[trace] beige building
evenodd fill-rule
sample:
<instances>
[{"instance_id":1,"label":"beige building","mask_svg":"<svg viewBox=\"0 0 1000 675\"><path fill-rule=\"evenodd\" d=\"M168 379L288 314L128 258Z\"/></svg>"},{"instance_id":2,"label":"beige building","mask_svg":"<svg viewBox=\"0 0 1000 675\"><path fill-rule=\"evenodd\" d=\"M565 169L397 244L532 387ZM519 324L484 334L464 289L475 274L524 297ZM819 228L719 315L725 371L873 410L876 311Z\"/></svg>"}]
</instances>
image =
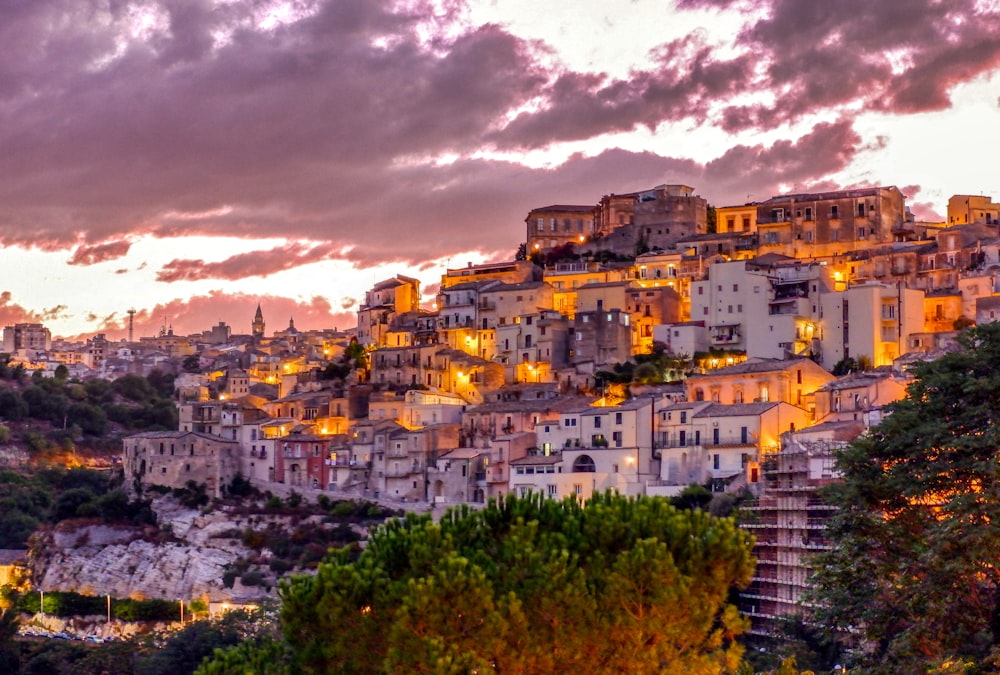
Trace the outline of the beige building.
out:
<instances>
[{"instance_id":1,"label":"beige building","mask_svg":"<svg viewBox=\"0 0 1000 675\"><path fill-rule=\"evenodd\" d=\"M358 310L358 323L357 338L359 343L365 346L384 346L386 335L395 317L402 314L419 310L420 298L420 282L416 279L401 275L378 283L365 295L365 301Z\"/></svg>"},{"instance_id":2,"label":"beige building","mask_svg":"<svg viewBox=\"0 0 1000 675\"><path fill-rule=\"evenodd\" d=\"M525 220L527 249L528 254L544 252L569 244L580 245L596 232L593 205L552 205L531 210Z\"/></svg>"},{"instance_id":3,"label":"beige building","mask_svg":"<svg viewBox=\"0 0 1000 675\"><path fill-rule=\"evenodd\" d=\"M895 186L889 186L816 193L802 193L778 196L757 204L757 217L756 222L761 252L775 252L794 257L824 257L892 242L901 235L909 216L905 206L905 197Z\"/></svg>"},{"instance_id":4,"label":"beige building","mask_svg":"<svg viewBox=\"0 0 1000 675\"><path fill-rule=\"evenodd\" d=\"M47 351L51 348L51 332L41 323L19 323L13 325L5 326L3 330L3 352L13 355L26 350L34 352Z\"/></svg>"},{"instance_id":5,"label":"beige building","mask_svg":"<svg viewBox=\"0 0 1000 675\"><path fill-rule=\"evenodd\" d=\"M757 206L751 202L745 205L716 207L716 231L720 233L755 233L757 229Z\"/></svg>"},{"instance_id":6,"label":"beige building","mask_svg":"<svg viewBox=\"0 0 1000 675\"><path fill-rule=\"evenodd\" d=\"M501 281L507 283L518 283L541 279L541 269L529 260L517 260L506 262L475 264L470 263L465 267L446 270L441 279L441 288L444 289L459 284L484 281Z\"/></svg>"},{"instance_id":7,"label":"beige building","mask_svg":"<svg viewBox=\"0 0 1000 675\"><path fill-rule=\"evenodd\" d=\"M954 195L948 200L947 211L947 224L952 225L980 222L991 224L1000 224L1000 204L994 203L990 196L960 195Z\"/></svg>"},{"instance_id":8,"label":"beige building","mask_svg":"<svg viewBox=\"0 0 1000 675\"><path fill-rule=\"evenodd\" d=\"M733 491L759 482L759 463L765 456L777 452L781 433L810 426L812 417L809 411L781 401L723 404L707 402L687 402L668 405L656 413L655 443L660 456L661 473L658 489L676 493L688 485L712 483L714 491Z\"/></svg>"},{"instance_id":9,"label":"beige building","mask_svg":"<svg viewBox=\"0 0 1000 675\"><path fill-rule=\"evenodd\" d=\"M208 494L218 497L240 470L240 447L238 441L202 433L186 431L142 432L123 439L124 464L126 485L157 485L170 488L184 488L189 481L205 485Z\"/></svg>"},{"instance_id":10,"label":"beige building","mask_svg":"<svg viewBox=\"0 0 1000 675\"><path fill-rule=\"evenodd\" d=\"M604 283L622 282L629 278L629 270L627 266L611 267L597 263L572 262L574 263L560 263L544 271L544 279L553 287L553 302L552 307L570 319L574 319L578 306L578 292L581 287L593 283L599 284Z\"/></svg>"},{"instance_id":11,"label":"beige building","mask_svg":"<svg viewBox=\"0 0 1000 675\"><path fill-rule=\"evenodd\" d=\"M814 407L813 393L835 377L808 357L784 360L772 359L748 359L744 362L689 376L684 382L688 401L709 401L725 404L782 401L812 411Z\"/></svg>"},{"instance_id":12,"label":"beige building","mask_svg":"<svg viewBox=\"0 0 1000 675\"><path fill-rule=\"evenodd\" d=\"M865 358L874 366L891 365L894 360L905 352L908 335L924 332L924 292L876 282L850 286L846 291L826 294L820 300L822 306L820 363L831 370L840 361L849 357L857 360Z\"/></svg>"},{"instance_id":13,"label":"beige building","mask_svg":"<svg viewBox=\"0 0 1000 675\"><path fill-rule=\"evenodd\" d=\"M815 392L816 410L816 418L820 423L849 421L861 423L867 429L880 423L882 416L882 409L889 404L905 397L909 380L896 374L890 368L872 371L848 374L826 384Z\"/></svg>"},{"instance_id":14,"label":"beige building","mask_svg":"<svg viewBox=\"0 0 1000 675\"><path fill-rule=\"evenodd\" d=\"M530 492L539 492L551 498L562 499L570 495L586 500L595 493L611 490L627 495L644 494L647 483L658 475L659 467L652 454L652 434L653 400L649 398L634 398L613 406L587 406L574 410L566 410L555 420L544 421L536 425L537 452L511 462L509 491L522 497Z\"/></svg>"}]
</instances>

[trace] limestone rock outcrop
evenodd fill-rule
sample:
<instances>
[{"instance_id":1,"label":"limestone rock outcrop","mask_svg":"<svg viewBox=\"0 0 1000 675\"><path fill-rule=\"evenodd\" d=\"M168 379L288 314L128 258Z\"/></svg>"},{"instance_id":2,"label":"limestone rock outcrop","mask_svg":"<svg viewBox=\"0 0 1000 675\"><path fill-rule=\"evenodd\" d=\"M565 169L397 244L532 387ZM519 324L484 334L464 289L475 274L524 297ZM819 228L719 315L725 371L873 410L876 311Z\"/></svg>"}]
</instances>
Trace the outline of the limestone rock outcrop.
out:
<instances>
[{"instance_id":1,"label":"limestone rock outcrop","mask_svg":"<svg viewBox=\"0 0 1000 675\"><path fill-rule=\"evenodd\" d=\"M45 591L74 591L86 594L181 600L200 598L216 601L246 602L266 595L274 591L264 586L244 587L237 578L231 589L223 585L223 575L227 567L252 553L232 533L244 524L225 512L202 513L182 507L172 499L164 498L156 501L153 506L161 524L159 528L66 521L37 537L32 546L32 564L35 587Z\"/></svg>"}]
</instances>

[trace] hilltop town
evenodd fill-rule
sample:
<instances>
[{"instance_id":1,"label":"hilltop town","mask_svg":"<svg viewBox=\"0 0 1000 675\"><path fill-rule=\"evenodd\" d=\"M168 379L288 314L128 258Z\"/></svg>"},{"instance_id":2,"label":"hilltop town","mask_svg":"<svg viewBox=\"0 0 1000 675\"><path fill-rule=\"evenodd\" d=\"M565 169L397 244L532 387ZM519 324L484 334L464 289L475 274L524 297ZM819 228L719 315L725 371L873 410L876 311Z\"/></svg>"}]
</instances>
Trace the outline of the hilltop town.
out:
<instances>
[{"instance_id":1,"label":"hilltop town","mask_svg":"<svg viewBox=\"0 0 1000 675\"><path fill-rule=\"evenodd\" d=\"M403 274L377 283L367 292L354 330L298 331L292 322L268 335L263 307L258 306L244 335L221 323L198 335L180 336L165 327L157 336L111 342L101 335L77 345L54 342L43 324L18 324L4 328L4 351L28 371L85 378L174 370L180 427L125 437L121 456L128 486L181 488L193 481L218 496L239 476L261 488L348 494L426 510L460 503L481 504L502 494L538 492L555 499L613 491L626 495L676 496L693 483L745 498L746 525L757 537L758 572L740 607L755 618L754 631L767 632L776 618L793 612L808 570L803 557L825 546L821 530L829 511L812 491L835 478L831 453L880 421L882 408L906 394L908 364L942 353L964 326L994 321L1000 311L1000 206L984 196L957 195L949 199L945 223L917 222L896 186L777 196L765 201L715 208L685 185L662 185L634 193L605 195L592 205L554 205L531 209L525 220L525 239L515 260L447 269L432 308L421 307L421 281Z\"/></svg>"}]
</instances>

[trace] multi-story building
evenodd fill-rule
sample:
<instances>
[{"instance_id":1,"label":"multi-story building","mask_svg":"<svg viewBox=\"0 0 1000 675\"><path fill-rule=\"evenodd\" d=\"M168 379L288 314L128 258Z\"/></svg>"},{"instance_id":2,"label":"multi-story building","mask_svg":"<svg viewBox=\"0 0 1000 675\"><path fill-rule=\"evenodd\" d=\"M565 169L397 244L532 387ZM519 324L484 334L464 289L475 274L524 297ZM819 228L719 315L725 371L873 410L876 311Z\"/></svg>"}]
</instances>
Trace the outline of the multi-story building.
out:
<instances>
[{"instance_id":1,"label":"multi-story building","mask_svg":"<svg viewBox=\"0 0 1000 675\"><path fill-rule=\"evenodd\" d=\"M687 485L711 483L716 491L735 490L758 482L759 463L763 457L778 451L780 435L786 431L808 427L813 419L809 411L782 401L724 404L705 402L686 402L670 404L659 410L656 416L655 441L660 457L659 489L678 491Z\"/></svg>"},{"instance_id":2,"label":"multi-story building","mask_svg":"<svg viewBox=\"0 0 1000 675\"><path fill-rule=\"evenodd\" d=\"M652 453L652 422L654 401L650 398L634 398L614 406L587 406L574 410L564 410L558 419L538 423L535 428L538 444L537 452L511 462L509 491L521 495L533 490L557 499L572 495L585 500L598 491L613 490L628 495L644 494L647 483L658 476L659 466Z\"/></svg>"},{"instance_id":3,"label":"multi-story building","mask_svg":"<svg viewBox=\"0 0 1000 675\"><path fill-rule=\"evenodd\" d=\"M385 335L389 330L394 318L402 314L419 310L420 298L420 282L416 279L401 275L378 283L365 294L365 301L358 310L357 341L363 345L385 346Z\"/></svg>"},{"instance_id":4,"label":"multi-story building","mask_svg":"<svg viewBox=\"0 0 1000 675\"><path fill-rule=\"evenodd\" d=\"M782 401L812 411L816 408L812 394L826 383L834 379L833 375L809 358L782 359L753 359L690 376L684 382L688 401L710 401L723 404Z\"/></svg>"},{"instance_id":5,"label":"multi-story building","mask_svg":"<svg viewBox=\"0 0 1000 675\"><path fill-rule=\"evenodd\" d=\"M528 259L493 263L485 263L476 265L469 263L466 267L460 268L447 269L441 279L441 288L445 289L455 285L476 281L502 281L506 283L519 283L541 279L541 269Z\"/></svg>"},{"instance_id":6,"label":"multi-story building","mask_svg":"<svg viewBox=\"0 0 1000 675\"><path fill-rule=\"evenodd\" d=\"M428 488L430 479L428 469L436 464L437 458L460 446L460 423L430 425L416 429L397 428L387 435L384 448L376 448L372 458L372 467L369 487L385 497L405 501L427 501L429 497Z\"/></svg>"},{"instance_id":7,"label":"multi-story building","mask_svg":"<svg viewBox=\"0 0 1000 675\"><path fill-rule=\"evenodd\" d=\"M3 330L3 351L12 355L22 351L29 350L33 352L48 351L51 347L51 331L41 323L18 323L10 326L5 326Z\"/></svg>"},{"instance_id":8,"label":"multi-story building","mask_svg":"<svg viewBox=\"0 0 1000 675\"><path fill-rule=\"evenodd\" d=\"M515 318L515 322L497 326L497 360L505 367L505 378L507 382L553 382L554 373L568 364L570 322L554 309L539 312L527 313Z\"/></svg>"},{"instance_id":9,"label":"multi-story building","mask_svg":"<svg viewBox=\"0 0 1000 675\"><path fill-rule=\"evenodd\" d=\"M327 436L308 433L294 433L281 438L278 443L278 450L275 454L274 478L276 482L298 488L324 489L328 487L330 474L326 462L342 443L342 439L334 436Z\"/></svg>"},{"instance_id":10,"label":"multi-story building","mask_svg":"<svg viewBox=\"0 0 1000 675\"><path fill-rule=\"evenodd\" d=\"M1000 204L994 203L990 196L960 195L954 195L948 200L947 211L947 221L949 225L982 222L989 224L1000 224Z\"/></svg>"},{"instance_id":11,"label":"multi-story building","mask_svg":"<svg viewBox=\"0 0 1000 675\"><path fill-rule=\"evenodd\" d=\"M529 254L547 251L569 244L580 245L596 232L593 205L552 205L531 210L525 220L527 226L526 231L527 250Z\"/></svg>"},{"instance_id":12,"label":"multi-story building","mask_svg":"<svg viewBox=\"0 0 1000 675\"><path fill-rule=\"evenodd\" d=\"M850 286L846 291L824 294L820 299L822 319L820 324L819 359L823 366L832 370L837 363L849 357L857 361L865 358L873 366L891 365L894 360L906 351L907 335L924 332L924 292L876 282Z\"/></svg>"},{"instance_id":13,"label":"multi-story building","mask_svg":"<svg viewBox=\"0 0 1000 675\"><path fill-rule=\"evenodd\" d=\"M881 369L845 375L829 382L815 392L816 418L819 423L846 421L862 422L865 430L881 422L883 407L904 397L909 380L898 375L890 369Z\"/></svg>"},{"instance_id":14,"label":"multi-story building","mask_svg":"<svg viewBox=\"0 0 1000 675\"><path fill-rule=\"evenodd\" d=\"M590 311L578 311L575 317L573 327L573 337L569 349L569 361L579 372L592 374L598 371L626 361L631 357L632 347L631 315L626 311L617 307Z\"/></svg>"},{"instance_id":15,"label":"multi-story building","mask_svg":"<svg viewBox=\"0 0 1000 675\"><path fill-rule=\"evenodd\" d=\"M553 303L551 307L573 320L578 307L578 290L585 285L593 283L608 283L624 281L629 278L629 268L625 266L612 266L591 262L574 262L570 263L560 263L544 270L544 279L553 287Z\"/></svg>"},{"instance_id":16,"label":"multi-story building","mask_svg":"<svg viewBox=\"0 0 1000 675\"><path fill-rule=\"evenodd\" d=\"M757 212L756 224L762 251L771 251L794 257L809 258L824 257L894 241L909 218L905 205L905 197L895 186L845 190L819 193L802 193L778 196L756 204Z\"/></svg>"},{"instance_id":17,"label":"multi-story building","mask_svg":"<svg viewBox=\"0 0 1000 675\"><path fill-rule=\"evenodd\" d=\"M128 485L157 485L172 488L182 488L192 481L197 484L204 484L209 495L221 497L224 489L240 471L239 442L208 434L189 431L159 431L136 434L123 439L123 464Z\"/></svg>"}]
</instances>

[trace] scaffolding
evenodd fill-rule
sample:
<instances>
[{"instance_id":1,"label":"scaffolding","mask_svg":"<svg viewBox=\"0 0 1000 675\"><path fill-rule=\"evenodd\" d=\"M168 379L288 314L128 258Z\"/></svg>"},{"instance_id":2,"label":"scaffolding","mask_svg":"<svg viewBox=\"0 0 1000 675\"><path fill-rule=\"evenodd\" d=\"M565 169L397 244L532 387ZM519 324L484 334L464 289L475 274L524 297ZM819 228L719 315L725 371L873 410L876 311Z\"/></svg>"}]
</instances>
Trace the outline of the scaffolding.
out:
<instances>
[{"instance_id":1,"label":"scaffolding","mask_svg":"<svg viewBox=\"0 0 1000 675\"><path fill-rule=\"evenodd\" d=\"M812 571L811 558L830 547L825 533L827 524L836 507L826 504L817 490L838 479L834 469L834 450L847 444L840 441L790 441L785 442L780 452L769 455L761 464L762 483L760 497L741 507L740 526L755 536L754 554L757 564L751 583L740 595L740 610L751 619L751 634L773 635L779 632L780 623L787 618L804 616L809 608L804 598Z\"/></svg>"}]
</instances>

